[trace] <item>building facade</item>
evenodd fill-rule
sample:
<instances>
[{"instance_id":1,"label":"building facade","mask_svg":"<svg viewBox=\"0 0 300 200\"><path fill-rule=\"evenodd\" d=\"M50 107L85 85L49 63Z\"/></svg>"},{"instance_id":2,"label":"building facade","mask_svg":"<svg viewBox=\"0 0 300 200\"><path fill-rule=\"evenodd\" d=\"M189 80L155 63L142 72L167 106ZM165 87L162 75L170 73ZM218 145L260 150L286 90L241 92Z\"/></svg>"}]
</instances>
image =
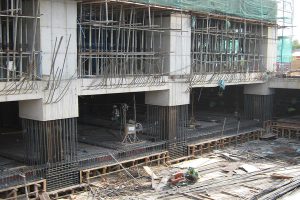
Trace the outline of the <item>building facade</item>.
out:
<instances>
[{"instance_id":1,"label":"building facade","mask_svg":"<svg viewBox=\"0 0 300 200\"><path fill-rule=\"evenodd\" d=\"M83 183L82 171L115 161L167 151L171 160L186 156L188 144L192 141L204 139L203 130L190 129L201 116L207 116L205 112L195 113L201 110L202 105L196 106L202 97L209 98L212 93L217 94L216 98L223 98L233 116L247 120L246 129L256 120L261 123L272 118L274 89L269 86L268 79L271 73L276 69L277 49L276 1L204 1L199 3L189 0L184 2L123 0L91 1L59 0L2 0L0 4L0 65L0 88L2 143L0 155L4 159L13 160L13 167L5 167L0 177L0 188L3 196L20 195L16 192L7 193L6 188L31 182L45 181L47 186L46 190L51 191ZM112 130L111 138L120 136L129 119L135 123L142 121L144 135L139 136L139 141L123 145L122 139L107 139L107 129ZM117 108L121 119L115 125L112 119L113 105ZM221 128L222 135L231 118L221 117ZM207 107L217 110L219 101L208 100ZM231 91L229 96L224 96L224 89ZM26 167L15 170L20 163ZM227 132L234 131L229 128Z\"/></svg>"}]
</instances>

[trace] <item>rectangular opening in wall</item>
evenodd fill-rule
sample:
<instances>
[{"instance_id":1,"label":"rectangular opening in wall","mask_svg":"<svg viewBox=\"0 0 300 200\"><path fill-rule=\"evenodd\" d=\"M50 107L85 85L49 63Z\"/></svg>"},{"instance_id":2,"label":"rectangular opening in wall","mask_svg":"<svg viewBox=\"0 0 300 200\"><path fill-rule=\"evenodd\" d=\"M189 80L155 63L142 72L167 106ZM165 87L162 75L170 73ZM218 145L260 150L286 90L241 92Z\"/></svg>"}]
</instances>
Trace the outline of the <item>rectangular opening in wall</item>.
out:
<instances>
[{"instance_id":1,"label":"rectangular opening in wall","mask_svg":"<svg viewBox=\"0 0 300 200\"><path fill-rule=\"evenodd\" d=\"M112 164L119 160L132 159L138 157L147 157L164 152L166 147L164 140L151 136L147 134L149 130L147 122L147 107L145 104L145 95L142 91L138 93L127 93L87 96L80 97L79 102L79 106L80 112L78 128L78 140L79 152L78 152L80 167L83 168L94 166L101 166L107 164ZM160 160L164 158L156 158Z\"/></svg>"},{"instance_id":2,"label":"rectangular opening in wall","mask_svg":"<svg viewBox=\"0 0 300 200\"><path fill-rule=\"evenodd\" d=\"M251 119L247 119L244 113L244 101L243 86L226 86L224 90L218 87L212 88L194 88L191 93L191 102L189 106L189 129L187 133L187 137L189 142L193 142L218 137L220 138L231 135L238 135L244 132L258 130L260 125L258 121Z\"/></svg>"}]
</instances>

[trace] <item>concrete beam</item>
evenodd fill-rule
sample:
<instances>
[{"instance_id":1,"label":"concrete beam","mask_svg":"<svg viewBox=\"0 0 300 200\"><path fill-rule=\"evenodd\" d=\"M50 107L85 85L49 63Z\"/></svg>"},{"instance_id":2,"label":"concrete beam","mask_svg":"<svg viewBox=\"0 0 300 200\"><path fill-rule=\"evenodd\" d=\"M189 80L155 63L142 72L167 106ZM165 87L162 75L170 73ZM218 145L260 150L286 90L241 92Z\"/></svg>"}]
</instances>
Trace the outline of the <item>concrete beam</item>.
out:
<instances>
[{"instance_id":1,"label":"concrete beam","mask_svg":"<svg viewBox=\"0 0 300 200\"><path fill-rule=\"evenodd\" d=\"M268 83L268 84L270 88L279 89L300 89L300 79L298 78L272 78Z\"/></svg>"},{"instance_id":2,"label":"concrete beam","mask_svg":"<svg viewBox=\"0 0 300 200\"><path fill-rule=\"evenodd\" d=\"M258 73L242 73L222 74L214 74L198 75L194 75L191 81L191 84L193 88L206 87L217 87L220 80L224 80L225 81L225 85L229 86L232 85L242 85L255 84L264 83L266 82L265 77L266 77L265 73L260 72Z\"/></svg>"},{"instance_id":3,"label":"concrete beam","mask_svg":"<svg viewBox=\"0 0 300 200\"><path fill-rule=\"evenodd\" d=\"M113 78L108 80L106 84L114 83L117 85L108 85L107 87L103 86L103 81L105 81L101 78L90 78L78 79L77 82L78 94L79 96L90 95L111 94L120 93L141 92L148 91L156 91L165 90L169 89L168 81L168 77L166 76L158 79L162 82L158 82L153 80L154 82L147 83L147 80L144 84L140 77L138 81L140 82L140 83L133 85L131 84L134 80L130 77L119 79L121 78ZM118 83L124 84L117 87ZM144 80L146 80L150 77L144 77Z\"/></svg>"},{"instance_id":4,"label":"concrete beam","mask_svg":"<svg viewBox=\"0 0 300 200\"><path fill-rule=\"evenodd\" d=\"M170 82L169 84L169 88L168 90L158 91L154 91L146 92L145 99L145 104L151 105L164 106L172 106L185 105L190 103L190 93L188 89L188 84L184 83L181 83L182 80L172 80L175 82Z\"/></svg>"},{"instance_id":5,"label":"concrete beam","mask_svg":"<svg viewBox=\"0 0 300 200\"><path fill-rule=\"evenodd\" d=\"M274 94L274 90L269 88L269 85L266 83L262 83L264 84L257 84L245 85L244 88L244 94L257 95L270 95Z\"/></svg>"},{"instance_id":6,"label":"concrete beam","mask_svg":"<svg viewBox=\"0 0 300 200\"><path fill-rule=\"evenodd\" d=\"M61 119L79 117L78 100L76 80L70 83L69 81L62 81L60 86L56 90L50 89L43 91L43 98L36 100L27 100L19 102L19 116L22 118L35 120L40 121L44 121ZM45 84L46 86L46 81Z\"/></svg>"}]
</instances>

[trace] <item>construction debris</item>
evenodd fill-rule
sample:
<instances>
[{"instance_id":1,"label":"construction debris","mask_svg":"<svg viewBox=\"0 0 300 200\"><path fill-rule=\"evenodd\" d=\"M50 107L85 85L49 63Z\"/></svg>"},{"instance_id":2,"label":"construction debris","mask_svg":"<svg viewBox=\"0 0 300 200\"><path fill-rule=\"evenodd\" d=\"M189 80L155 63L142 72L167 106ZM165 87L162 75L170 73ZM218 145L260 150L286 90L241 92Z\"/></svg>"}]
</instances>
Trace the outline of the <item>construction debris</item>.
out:
<instances>
[{"instance_id":1,"label":"construction debris","mask_svg":"<svg viewBox=\"0 0 300 200\"><path fill-rule=\"evenodd\" d=\"M197 181L199 178L198 172L193 168L191 166L186 173L185 176L187 180L193 183Z\"/></svg>"},{"instance_id":2,"label":"construction debris","mask_svg":"<svg viewBox=\"0 0 300 200\"><path fill-rule=\"evenodd\" d=\"M293 178L293 176L289 176L281 174L280 174L275 173L271 175L272 178L277 179L289 179Z\"/></svg>"},{"instance_id":3,"label":"construction debris","mask_svg":"<svg viewBox=\"0 0 300 200\"><path fill-rule=\"evenodd\" d=\"M140 186L127 174L123 172L122 177L123 182L116 181L116 177L107 179L98 183L97 194L106 199L139 199L143 200L164 199L243 199L274 199L282 196L298 187L300 182L300 163L300 153L294 154L289 153L293 148L296 153L300 147L298 141L279 138L270 143L267 141L253 141L234 147L230 147L223 150L218 150L199 158L168 166L161 166L143 167L140 176L135 178L139 180ZM281 154L277 156L278 149L282 150ZM295 164L291 165L288 160L293 160ZM240 159L228 159L228 157L235 157ZM291 149L287 149L287 144ZM129 180L125 184L124 180ZM148 180L151 176L151 181Z\"/></svg>"},{"instance_id":4,"label":"construction debris","mask_svg":"<svg viewBox=\"0 0 300 200\"><path fill-rule=\"evenodd\" d=\"M194 168L198 168L215 163L222 161L223 160L221 160L217 158L197 158L197 159L186 161L185 162L173 165L172 167L183 169L187 169L191 167Z\"/></svg>"},{"instance_id":5,"label":"construction debris","mask_svg":"<svg viewBox=\"0 0 300 200\"><path fill-rule=\"evenodd\" d=\"M234 156L227 153L221 153L220 155L224 158L231 161L239 161L240 159Z\"/></svg>"},{"instance_id":6,"label":"construction debris","mask_svg":"<svg viewBox=\"0 0 300 200\"><path fill-rule=\"evenodd\" d=\"M248 173L250 173L255 172L260 170L256 167L252 165L248 164L244 164L241 166L239 167Z\"/></svg>"},{"instance_id":7,"label":"construction debris","mask_svg":"<svg viewBox=\"0 0 300 200\"><path fill-rule=\"evenodd\" d=\"M150 168L151 167L145 166L143 166L144 169L146 173L150 176L151 176L152 179L157 180L160 178L156 175L155 174Z\"/></svg>"}]
</instances>

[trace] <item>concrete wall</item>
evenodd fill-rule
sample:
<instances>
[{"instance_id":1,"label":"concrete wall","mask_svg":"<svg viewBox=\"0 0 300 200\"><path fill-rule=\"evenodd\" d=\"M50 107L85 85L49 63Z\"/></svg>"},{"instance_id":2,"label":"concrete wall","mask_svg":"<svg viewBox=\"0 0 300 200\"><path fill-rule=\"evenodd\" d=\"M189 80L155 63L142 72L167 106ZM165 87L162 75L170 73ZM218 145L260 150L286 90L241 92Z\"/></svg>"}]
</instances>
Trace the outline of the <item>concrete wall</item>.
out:
<instances>
[{"instance_id":1,"label":"concrete wall","mask_svg":"<svg viewBox=\"0 0 300 200\"><path fill-rule=\"evenodd\" d=\"M252 84L244 86L244 94L257 95L270 95L274 94L274 90L270 88L269 87L267 83L262 83L264 84Z\"/></svg>"},{"instance_id":2,"label":"concrete wall","mask_svg":"<svg viewBox=\"0 0 300 200\"><path fill-rule=\"evenodd\" d=\"M273 99L274 89L270 89L267 82L262 84L253 84L244 86L244 113L246 118L249 119L257 119L261 122L263 122L272 118L273 112Z\"/></svg>"},{"instance_id":3,"label":"concrete wall","mask_svg":"<svg viewBox=\"0 0 300 200\"><path fill-rule=\"evenodd\" d=\"M170 28L176 30L171 30L170 33L170 75L181 75L190 74L191 62L191 18L189 15L173 14L171 16L171 21ZM176 31L178 30L183 30L181 31Z\"/></svg>"},{"instance_id":4,"label":"concrete wall","mask_svg":"<svg viewBox=\"0 0 300 200\"><path fill-rule=\"evenodd\" d=\"M164 73L172 75L184 75L190 73L191 59L191 18L189 15L179 14L172 14L166 17L162 17L162 22L160 17L154 20L154 23L159 25L166 29L161 35L161 39L159 34L154 32L154 51L160 51L164 57ZM148 37L152 34L148 32L147 37Z\"/></svg>"},{"instance_id":5,"label":"concrete wall","mask_svg":"<svg viewBox=\"0 0 300 200\"><path fill-rule=\"evenodd\" d=\"M265 55L264 62L266 70L272 72L276 71L277 52L277 29L274 27L269 27L264 29L264 31L267 36L268 37L263 40L262 50L264 57Z\"/></svg>"},{"instance_id":6,"label":"concrete wall","mask_svg":"<svg viewBox=\"0 0 300 200\"><path fill-rule=\"evenodd\" d=\"M69 81L62 81L61 86L54 92L51 90L43 92L43 99L19 101L19 117L23 118L41 121L55 120L59 119L79 117L78 98L76 81L73 81L73 83L69 83Z\"/></svg>"},{"instance_id":7,"label":"concrete wall","mask_svg":"<svg viewBox=\"0 0 300 200\"><path fill-rule=\"evenodd\" d=\"M63 75L63 78L70 78L73 74L76 78L77 66L77 3L72 0L40 0L40 11L41 15L40 22L40 45L42 53L42 74L45 76L50 75L51 63L54 51L55 44L56 38L59 42L60 37L64 37L56 60L55 69L62 68L64 62L65 54L69 37L71 36L71 40L66 59L65 67Z\"/></svg>"},{"instance_id":8,"label":"concrete wall","mask_svg":"<svg viewBox=\"0 0 300 200\"><path fill-rule=\"evenodd\" d=\"M145 99L145 104L161 106L172 106L185 105L190 103L190 94L189 90L188 85L180 80L172 80L174 81L169 83L169 88L168 90L158 91L154 91L146 92Z\"/></svg>"},{"instance_id":9,"label":"concrete wall","mask_svg":"<svg viewBox=\"0 0 300 200\"><path fill-rule=\"evenodd\" d=\"M298 78L273 78L269 80L268 84L269 88L286 89L300 89L300 79Z\"/></svg>"}]
</instances>

